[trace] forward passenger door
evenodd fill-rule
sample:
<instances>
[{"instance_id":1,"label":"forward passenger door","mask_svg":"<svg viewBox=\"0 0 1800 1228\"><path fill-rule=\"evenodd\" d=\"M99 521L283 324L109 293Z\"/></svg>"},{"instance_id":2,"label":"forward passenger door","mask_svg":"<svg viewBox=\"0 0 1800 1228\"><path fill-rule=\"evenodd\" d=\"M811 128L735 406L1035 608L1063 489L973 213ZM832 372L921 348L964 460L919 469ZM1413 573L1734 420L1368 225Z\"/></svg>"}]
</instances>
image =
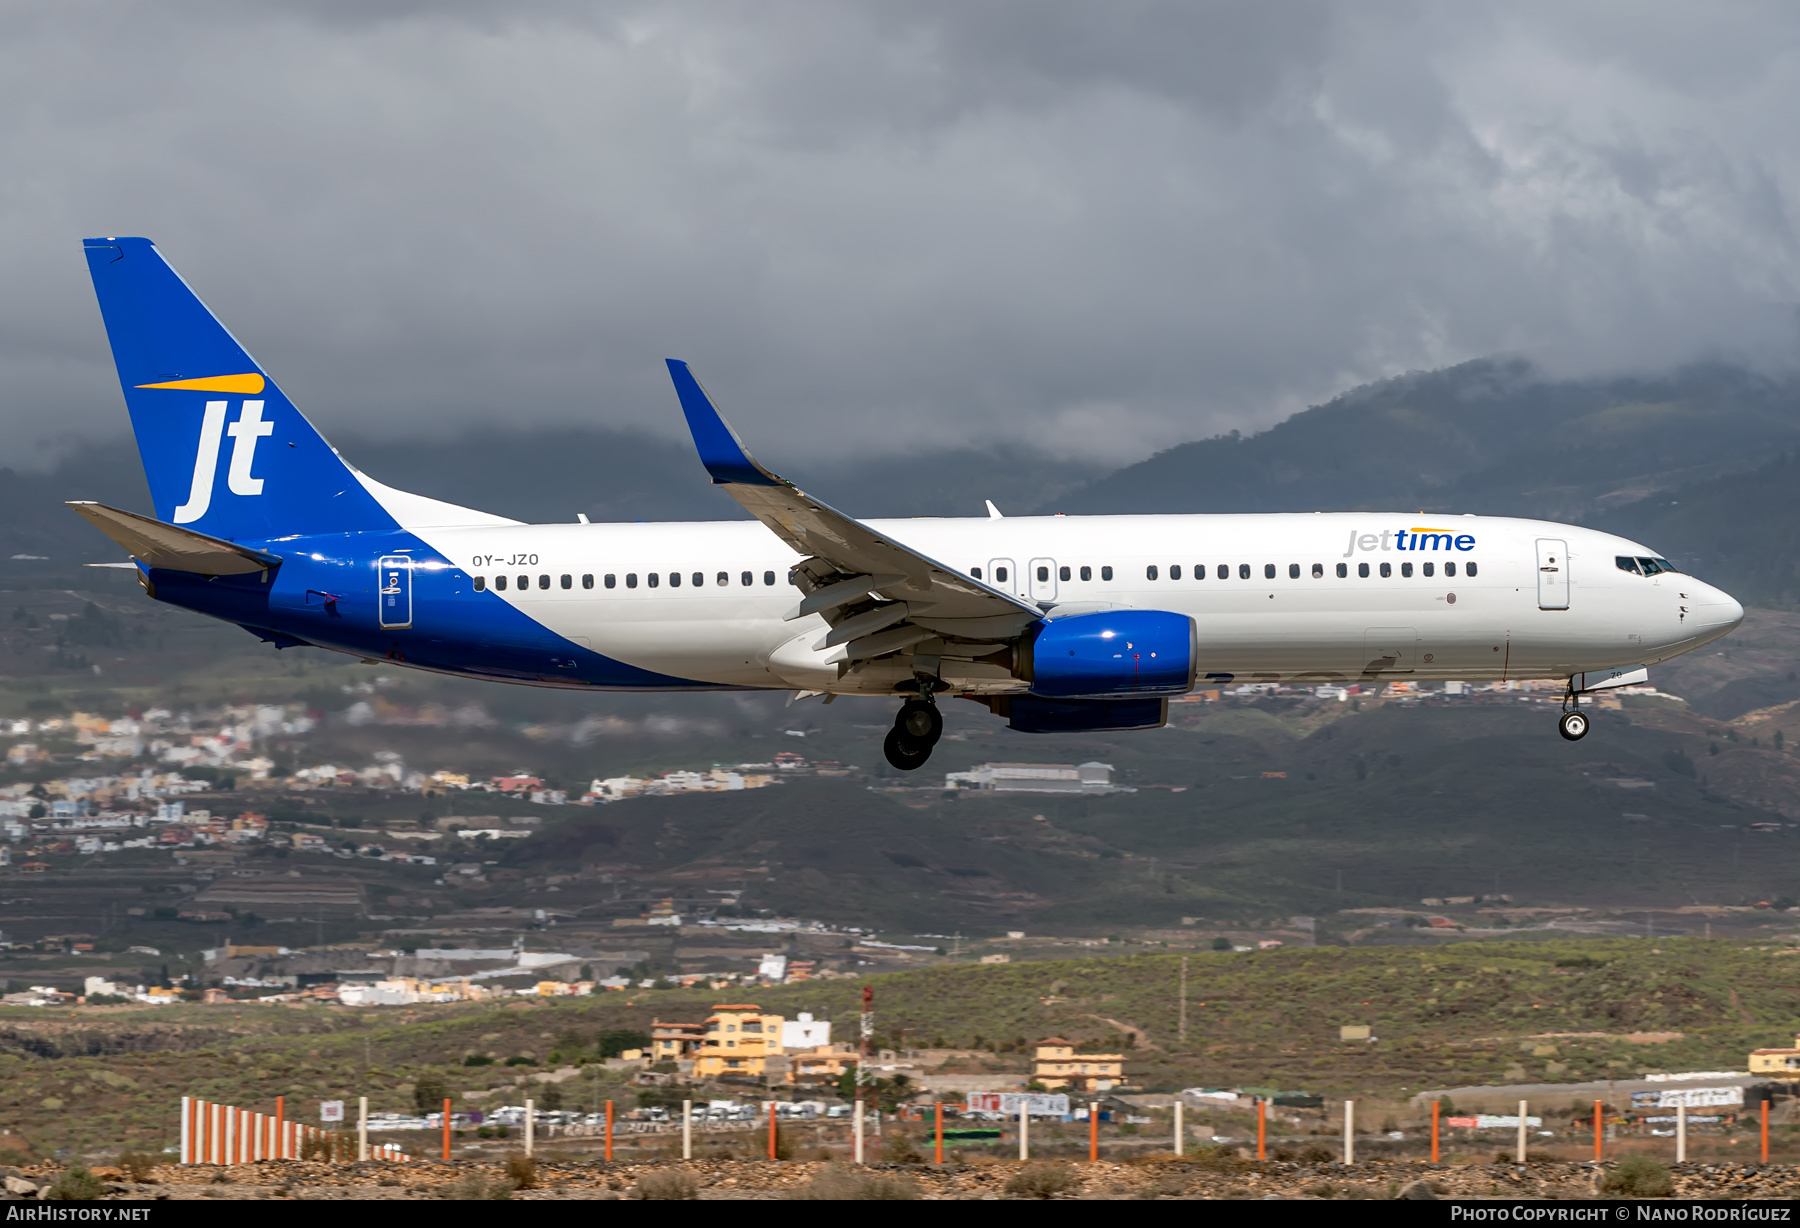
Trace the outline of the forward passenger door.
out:
<instances>
[{"instance_id":1,"label":"forward passenger door","mask_svg":"<svg viewBox=\"0 0 1800 1228\"><path fill-rule=\"evenodd\" d=\"M1538 539L1536 544L1538 569L1538 592L1540 609L1556 610L1569 609L1569 583L1568 549L1566 541L1555 539Z\"/></svg>"}]
</instances>

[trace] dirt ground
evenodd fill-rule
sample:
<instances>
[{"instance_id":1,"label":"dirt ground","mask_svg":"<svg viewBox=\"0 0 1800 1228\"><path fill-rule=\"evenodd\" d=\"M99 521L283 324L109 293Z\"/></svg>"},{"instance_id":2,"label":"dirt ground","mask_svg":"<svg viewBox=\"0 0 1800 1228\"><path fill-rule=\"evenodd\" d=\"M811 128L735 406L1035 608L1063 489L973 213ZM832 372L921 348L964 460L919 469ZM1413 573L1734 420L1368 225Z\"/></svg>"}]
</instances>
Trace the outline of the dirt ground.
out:
<instances>
[{"instance_id":1,"label":"dirt ground","mask_svg":"<svg viewBox=\"0 0 1800 1228\"><path fill-rule=\"evenodd\" d=\"M1493 1198L1584 1199L1596 1197L1602 1170L1577 1162L1437 1166L1423 1162L1322 1163L1195 1162L1168 1156L1130 1163L1039 1161L936 1166L882 1164L859 1169L813 1162L712 1161L636 1163L549 1160L539 1163L528 1188L513 1189L505 1163L436 1162L328 1164L298 1161L268 1161L238 1166L159 1166L137 1183L116 1168L93 1167L108 1200L280 1199L315 1200L515 1198L519 1200L657 1198L724 1200L903 1198L981 1200L1045 1197L1102 1200ZM1690 1164L1674 1166L1675 1198L1800 1198L1800 1167L1786 1165ZM0 1199L37 1198L63 1171L54 1165L2 1169Z\"/></svg>"}]
</instances>

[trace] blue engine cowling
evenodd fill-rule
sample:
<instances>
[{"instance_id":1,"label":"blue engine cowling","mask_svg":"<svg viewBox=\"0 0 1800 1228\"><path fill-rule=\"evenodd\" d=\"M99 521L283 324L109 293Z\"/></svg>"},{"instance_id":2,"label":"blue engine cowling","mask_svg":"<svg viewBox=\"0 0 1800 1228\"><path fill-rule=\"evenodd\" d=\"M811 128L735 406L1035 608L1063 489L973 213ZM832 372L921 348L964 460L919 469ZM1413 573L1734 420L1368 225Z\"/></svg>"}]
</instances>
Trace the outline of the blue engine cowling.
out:
<instances>
[{"instance_id":1,"label":"blue engine cowling","mask_svg":"<svg viewBox=\"0 0 1800 1228\"><path fill-rule=\"evenodd\" d=\"M1046 621L1024 651L1020 674L1030 683L1032 695L1059 698L1090 698L1182 694L1192 689L1197 661L1197 631L1192 617L1165 611L1122 609L1075 615Z\"/></svg>"}]
</instances>

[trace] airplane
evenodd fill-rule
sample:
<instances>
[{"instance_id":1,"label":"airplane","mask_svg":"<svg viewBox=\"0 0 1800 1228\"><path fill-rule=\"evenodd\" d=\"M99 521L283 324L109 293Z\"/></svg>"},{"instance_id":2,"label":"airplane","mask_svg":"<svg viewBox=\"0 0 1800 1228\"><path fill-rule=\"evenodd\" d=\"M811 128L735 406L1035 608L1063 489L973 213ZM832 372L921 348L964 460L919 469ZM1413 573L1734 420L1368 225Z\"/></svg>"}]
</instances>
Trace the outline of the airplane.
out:
<instances>
[{"instance_id":1,"label":"airplane","mask_svg":"<svg viewBox=\"0 0 1800 1228\"><path fill-rule=\"evenodd\" d=\"M1582 700L1647 678L1647 667L1721 638L1743 621L1742 605L1636 541L1575 526L1513 517L1365 512L1219 515L1001 516L859 521L810 496L754 459L684 361L666 364L704 470L755 519L712 523L526 523L397 490L355 469L331 447L145 237L85 239L87 259L157 514L153 518L87 500L69 505L126 551L149 597L235 624L279 648L308 645L407 668L508 683L593 691L758 690L887 697L898 704L883 754L900 771L922 767L944 730L939 696L967 698L1022 732L1128 731L1165 726L1171 697L1242 683L1324 686L1430 680L1567 679L1558 732L1573 742L1590 729Z\"/></svg>"}]
</instances>

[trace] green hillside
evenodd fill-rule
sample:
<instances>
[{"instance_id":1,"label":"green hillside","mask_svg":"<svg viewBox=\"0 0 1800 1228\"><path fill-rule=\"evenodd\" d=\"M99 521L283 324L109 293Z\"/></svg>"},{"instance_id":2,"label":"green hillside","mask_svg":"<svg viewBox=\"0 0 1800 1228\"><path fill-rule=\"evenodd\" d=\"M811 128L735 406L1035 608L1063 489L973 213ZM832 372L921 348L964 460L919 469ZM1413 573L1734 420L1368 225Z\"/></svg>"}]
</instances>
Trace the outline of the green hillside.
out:
<instances>
[{"instance_id":1,"label":"green hillside","mask_svg":"<svg viewBox=\"0 0 1800 1228\"><path fill-rule=\"evenodd\" d=\"M1634 1077L1645 1071L1741 1068L1748 1049L1787 1040L1800 1016L1793 948L1698 940L1615 940L1574 944L1469 943L1442 949L1322 949L1188 956L1188 1032L1179 1035L1181 956L1148 955L993 966L946 966L872 978L879 1047L963 1047L988 1053L972 1065L1024 1072L1030 1043L1051 1034L1126 1051L1130 1077L1139 1087L1256 1086L1396 1099L1422 1089L1488 1082ZM601 1031L704 1016L716 994L671 990L602 997L369 1010L262 1007L87 1008L53 1018L43 1011L0 1009L0 1123L38 1152L172 1143L178 1098L185 1093L267 1111L284 1095L290 1115L310 1121L319 1100L368 1095L372 1111L412 1111L416 1086L435 1077L462 1106L515 1103L529 1092L518 1084L534 1071L593 1060ZM808 1009L847 1033L859 1008L860 981L839 980L757 990L755 1001L785 1015ZM568 1108L636 1099L617 1073L590 1067L555 1093ZM1375 1042L1340 1042L1339 1026L1371 1024ZM497 1064L465 1066L472 1054Z\"/></svg>"}]
</instances>

